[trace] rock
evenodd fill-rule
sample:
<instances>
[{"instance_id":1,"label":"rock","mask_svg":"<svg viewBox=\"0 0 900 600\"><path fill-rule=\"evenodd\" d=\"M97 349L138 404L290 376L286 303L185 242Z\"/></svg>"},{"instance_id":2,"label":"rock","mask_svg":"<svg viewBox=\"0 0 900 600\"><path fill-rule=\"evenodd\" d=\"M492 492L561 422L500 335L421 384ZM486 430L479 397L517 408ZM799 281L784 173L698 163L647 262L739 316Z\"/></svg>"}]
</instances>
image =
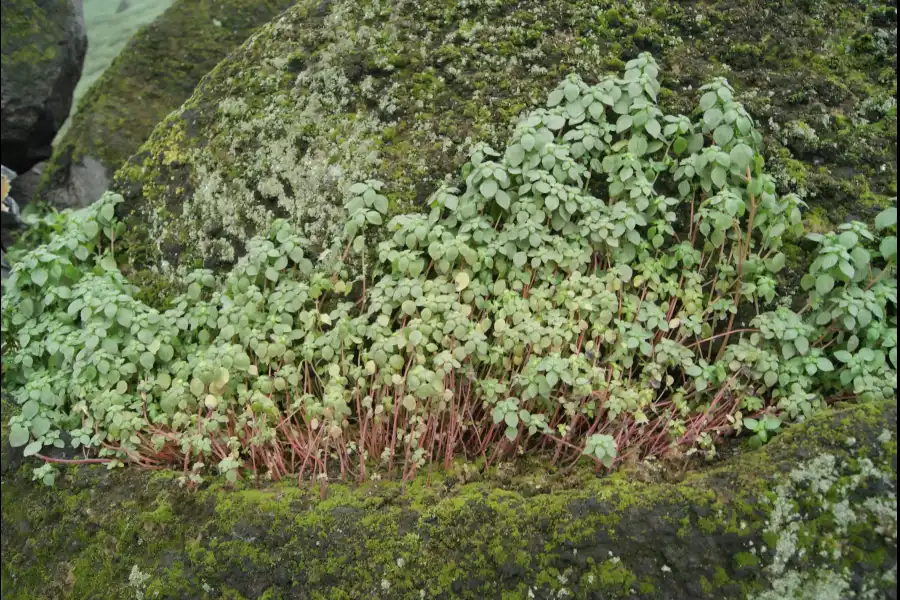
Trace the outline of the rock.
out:
<instances>
[{"instance_id":1,"label":"rock","mask_svg":"<svg viewBox=\"0 0 900 600\"><path fill-rule=\"evenodd\" d=\"M2 0L2 88L0 92L0 149L3 164L22 174L39 162L50 157L52 140L69 115L74 89L80 77L87 46L82 0Z\"/></svg>"},{"instance_id":2,"label":"rock","mask_svg":"<svg viewBox=\"0 0 900 600\"><path fill-rule=\"evenodd\" d=\"M178 0L160 16L133 36L120 54L84 95L68 129L58 142L38 191L41 199L58 208L81 207L94 202L108 186L108 179L145 141L155 125L185 100L203 76L256 29L293 3L289 0Z\"/></svg>"},{"instance_id":3,"label":"rock","mask_svg":"<svg viewBox=\"0 0 900 600\"><path fill-rule=\"evenodd\" d=\"M255 488L225 489L218 480L192 493L178 486L176 474L86 467L63 471L51 489L30 481L29 465L4 464L2 494L2 566L4 598L128 598L139 594L148 598L371 598L388 600L451 599L549 598L695 600L730 598L773 600L787 598L891 598L896 584L897 545L896 496L897 403L890 402L842 407L784 431L765 447L689 473L678 483L639 483L629 471L598 479L589 469L564 476L543 473L541 489L527 474L505 486L489 481L451 486L413 481L402 494L398 482L329 486L325 494L293 481ZM67 594L59 593L59 564L70 566Z\"/></svg>"},{"instance_id":4,"label":"rock","mask_svg":"<svg viewBox=\"0 0 900 600\"><path fill-rule=\"evenodd\" d=\"M662 70L664 108L687 113L697 104L696 88L716 75L727 76L767 135L769 163L783 191L801 191L824 219L840 223L850 214L871 218L896 192L896 130L889 104L896 84L896 30L875 24L871 17L885 7L825 0L800 11L790 2L743 3L733 2L646 4L568 0L451 4L430 0L377 10L348 0L302 1L257 33L206 77L189 100L160 124L140 151L115 176L114 188L127 198L120 215L133 217L132 238L124 256L131 261L224 267L239 257L249 235L278 215L302 225L312 242L321 242L343 224L343 191L360 179L377 178L385 182L392 205L403 212L424 201L446 175L456 173L473 142L503 143L514 117L544 101L548 90L573 70L591 82L647 49L653 52ZM813 155L792 155L790 123L808 122L818 139ZM845 178L835 167L851 164L857 173ZM865 123L854 118L874 105ZM871 37L873 50L860 43Z\"/></svg>"}]
</instances>

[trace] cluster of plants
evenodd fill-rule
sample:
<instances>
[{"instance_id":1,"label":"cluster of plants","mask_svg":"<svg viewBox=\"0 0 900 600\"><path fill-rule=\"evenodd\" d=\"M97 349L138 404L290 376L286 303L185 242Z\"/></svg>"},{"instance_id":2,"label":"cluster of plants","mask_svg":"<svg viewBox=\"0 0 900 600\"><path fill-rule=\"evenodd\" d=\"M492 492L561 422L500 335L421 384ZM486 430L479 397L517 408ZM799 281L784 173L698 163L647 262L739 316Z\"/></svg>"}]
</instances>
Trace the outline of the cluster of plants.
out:
<instances>
[{"instance_id":1,"label":"cluster of plants","mask_svg":"<svg viewBox=\"0 0 900 600\"><path fill-rule=\"evenodd\" d=\"M783 422L801 420L836 399L893 397L896 389L896 208L880 213L874 230L854 221L829 234L804 236L799 198L779 195L764 168L756 126L723 78L702 87L695 115L665 115L658 105L658 66L646 53L628 63L624 74L589 85L573 74L549 95L547 105L520 120L504 152L477 144L456 188L444 186L431 196L426 212L395 215L379 181L366 181L349 186L344 234L316 257L289 222L278 221L248 244L246 253L227 275L197 269L185 279L185 291L163 312L136 301L136 290L117 269L115 205L122 199L110 193L90 208L58 217L64 222L49 242L19 259L3 300L5 376L22 411L10 420L10 443L51 462L46 446L82 448L85 460L156 468L179 467L192 484L213 467L232 481L249 475L321 480L397 476L407 479L458 458L491 462L533 451L562 466L587 456L605 469L627 460L713 452L723 436L748 430L762 444ZM802 244L812 253L807 275L784 278L788 248L796 254Z\"/></svg>"}]
</instances>

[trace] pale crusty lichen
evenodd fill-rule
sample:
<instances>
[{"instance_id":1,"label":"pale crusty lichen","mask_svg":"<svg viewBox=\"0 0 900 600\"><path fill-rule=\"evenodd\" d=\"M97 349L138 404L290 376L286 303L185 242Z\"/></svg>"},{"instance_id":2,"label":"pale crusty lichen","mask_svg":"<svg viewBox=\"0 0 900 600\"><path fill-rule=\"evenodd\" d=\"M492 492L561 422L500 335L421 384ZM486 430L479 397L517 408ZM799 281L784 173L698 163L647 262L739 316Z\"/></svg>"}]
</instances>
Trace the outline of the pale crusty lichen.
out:
<instances>
[{"instance_id":1,"label":"pale crusty lichen","mask_svg":"<svg viewBox=\"0 0 900 600\"><path fill-rule=\"evenodd\" d=\"M770 589L753 596L751 600L782 600L787 598L801 600L874 600L880 596L884 587L869 585L858 591L852 589L850 565L845 565L842 549L855 546L849 532L854 525L867 525L864 530L881 536L895 545L897 537L896 494L896 474L878 467L869 458L858 458L853 466L831 454L823 454L791 471L785 481L775 489L775 501L764 533L778 537L774 555L765 570L771 585ZM859 488L890 489L859 504L852 502L853 495ZM798 562L815 554L822 565L813 570L801 568ZM884 573L884 582L896 584L896 565ZM832 524L830 528L811 526L814 522L823 521Z\"/></svg>"},{"instance_id":2,"label":"pale crusty lichen","mask_svg":"<svg viewBox=\"0 0 900 600\"><path fill-rule=\"evenodd\" d=\"M825 216L832 221L844 220L849 206L864 196L876 204L897 185L890 151L892 111L863 110L872 121L842 117L861 111L865 96L889 97L897 84L890 58L855 53L853 40L864 41L883 25L887 12L878 4L854 6L825 0L809 15L786 6L616 2L599 5L591 0L485 0L447 3L434 0L388 3L371 0L303 0L260 31L207 76L189 101L165 121L133 161L117 174L115 186L161 248L158 261L228 263L243 252L243 243L276 216L290 218L319 246L341 225L344 191L358 179L384 180L392 208L403 212L424 201L447 175L457 173L472 142L496 144L505 139L516 116L542 102L551 86L573 71L589 82L622 66L623 61L649 49L664 67L662 101L676 112L690 112L696 101L691 92L696 83L717 75L728 76L758 121L771 124L767 132L782 165L781 188L804 192L811 205L826 197ZM789 124L809 123L819 142L810 145L804 136L784 138ZM840 14L840 26L822 28L823 18ZM867 188L855 180L864 174Z\"/></svg>"}]
</instances>

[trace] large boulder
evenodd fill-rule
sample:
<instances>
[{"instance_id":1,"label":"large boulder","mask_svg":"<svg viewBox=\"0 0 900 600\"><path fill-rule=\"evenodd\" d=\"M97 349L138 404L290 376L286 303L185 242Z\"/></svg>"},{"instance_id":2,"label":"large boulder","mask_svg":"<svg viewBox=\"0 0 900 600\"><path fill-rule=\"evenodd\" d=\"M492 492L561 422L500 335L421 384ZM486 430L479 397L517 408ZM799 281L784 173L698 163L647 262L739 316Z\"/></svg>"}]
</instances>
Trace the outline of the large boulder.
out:
<instances>
[{"instance_id":1,"label":"large boulder","mask_svg":"<svg viewBox=\"0 0 900 600\"><path fill-rule=\"evenodd\" d=\"M184 102L202 77L255 30L295 2L289 0L178 0L161 15L134 35L119 55L84 95L65 135L59 141L44 173L38 193L38 198L60 208L86 206L99 198L107 188L112 174L131 156L148 137L155 125Z\"/></svg>"},{"instance_id":2,"label":"large boulder","mask_svg":"<svg viewBox=\"0 0 900 600\"><path fill-rule=\"evenodd\" d=\"M341 210L344 189L356 181L375 177L385 182L393 206L402 211L426 198L445 175L456 172L473 142L502 143L516 115L544 100L549 89L574 70L590 81L609 71L620 72L623 62L649 49L661 64L665 108L689 112L698 100L690 90L717 75L726 75L766 134L770 166L784 191L799 191L814 207L811 218L833 222L871 217L896 194L896 110L892 99L896 86L896 10L884 2L763 2L645 3L580 0L499 0L475 3L451 3L429 0L397 6L347 0L304 0L256 34L205 78L188 101L156 128L148 142L118 173L113 186L127 198L121 215L134 218L124 257L136 264L225 265L241 254L248 235L278 215L300 224L315 244L343 225Z\"/></svg>"},{"instance_id":3,"label":"large boulder","mask_svg":"<svg viewBox=\"0 0 900 600\"><path fill-rule=\"evenodd\" d=\"M598 479L590 470L551 474L540 468L507 465L492 473L434 474L430 486L422 478L402 488L397 482L330 486L323 492L295 481L229 490L216 480L191 493L178 485L177 475L83 467L65 470L50 489L30 481L29 467L4 469L2 492L2 583L4 599L60 598L269 599L586 599L637 598L667 600L738 599L769 600L800 599L833 600L896 598L897 534L896 499L897 403L893 401L826 412L781 434L761 450L747 452L666 483L645 466Z\"/></svg>"},{"instance_id":4,"label":"large boulder","mask_svg":"<svg viewBox=\"0 0 900 600\"><path fill-rule=\"evenodd\" d=\"M80 77L87 46L82 0L1 0L0 25L2 29L2 69L0 95L0 150L3 164L23 174L37 163L50 157L54 137L69 115L74 90Z\"/></svg>"}]
</instances>

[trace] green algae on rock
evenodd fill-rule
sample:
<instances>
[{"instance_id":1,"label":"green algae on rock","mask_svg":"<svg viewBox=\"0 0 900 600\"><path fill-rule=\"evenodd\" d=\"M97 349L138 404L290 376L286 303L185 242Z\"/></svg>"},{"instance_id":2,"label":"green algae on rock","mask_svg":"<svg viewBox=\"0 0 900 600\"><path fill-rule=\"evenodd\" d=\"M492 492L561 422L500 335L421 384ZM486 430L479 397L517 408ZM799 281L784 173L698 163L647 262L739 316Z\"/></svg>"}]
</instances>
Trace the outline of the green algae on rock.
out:
<instances>
[{"instance_id":1,"label":"green algae on rock","mask_svg":"<svg viewBox=\"0 0 900 600\"><path fill-rule=\"evenodd\" d=\"M600 479L582 470L563 475L525 470L515 475L492 473L483 480L464 483L451 474L435 479L429 487L421 478L402 491L398 483L382 482L364 486L330 485L324 495L289 483L229 491L216 484L192 493L178 487L175 475L87 468L69 469L52 489L30 483L26 466L5 476L2 491L2 584L5 598L266 598L497 599L604 598L881 598L896 585L896 453L896 400L829 411L790 429L766 447L690 473L677 483L640 483L631 471Z\"/></svg>"},{"instance_id":2,"label":"green algae on rock","mask_svg":"<svg viewBox=\"0 0 900 600\"><path fill-rule=\"evenodd\" d=\"M57 144L38 191L38 199L60 208L84 206L96 200L107 187L111 176L146 140L155 126L187 99L201 78L256 29L293 4L293 0L179 0L154 21L140 30L81 100L67 132Z\"/></svg>"},{"instance_id":3,"label":"green algae on rock","mask_svg":"<svg viewBox=\"0 0 900 600\"><path fill-rule=\"evenodd\" d=\"M443 178L464 163L471 142L504 140L511 119L543 98L558 80L574 70L590 82L646 49L654 52L663 68L663 102L678 112L696 101L686 90L717 75L726 75L767 134L769 153L783 190L801 192L835 224L851 216L866 220L896 194L896 110L889 104L896 89L896 32L885 19L893 9L880 2L865 5L822 1L801 10L789 2L742 4L732 0L690 5L666 2L652 9L640 3L574 1L451 3L428 1L396 7L367 2L305 0L260 31L206 77L190 99L164 122L117 176L114 188L125 195L136 226L149 228L145 242L135 239L127 252L134 263L217 266L241 255L246 239L276 217L289 217L315 242L325 240L341 225L340 208L346 186L371 177L387 183L393 207L400 212L425 199Z\"/></svg>"}]
</instances>

